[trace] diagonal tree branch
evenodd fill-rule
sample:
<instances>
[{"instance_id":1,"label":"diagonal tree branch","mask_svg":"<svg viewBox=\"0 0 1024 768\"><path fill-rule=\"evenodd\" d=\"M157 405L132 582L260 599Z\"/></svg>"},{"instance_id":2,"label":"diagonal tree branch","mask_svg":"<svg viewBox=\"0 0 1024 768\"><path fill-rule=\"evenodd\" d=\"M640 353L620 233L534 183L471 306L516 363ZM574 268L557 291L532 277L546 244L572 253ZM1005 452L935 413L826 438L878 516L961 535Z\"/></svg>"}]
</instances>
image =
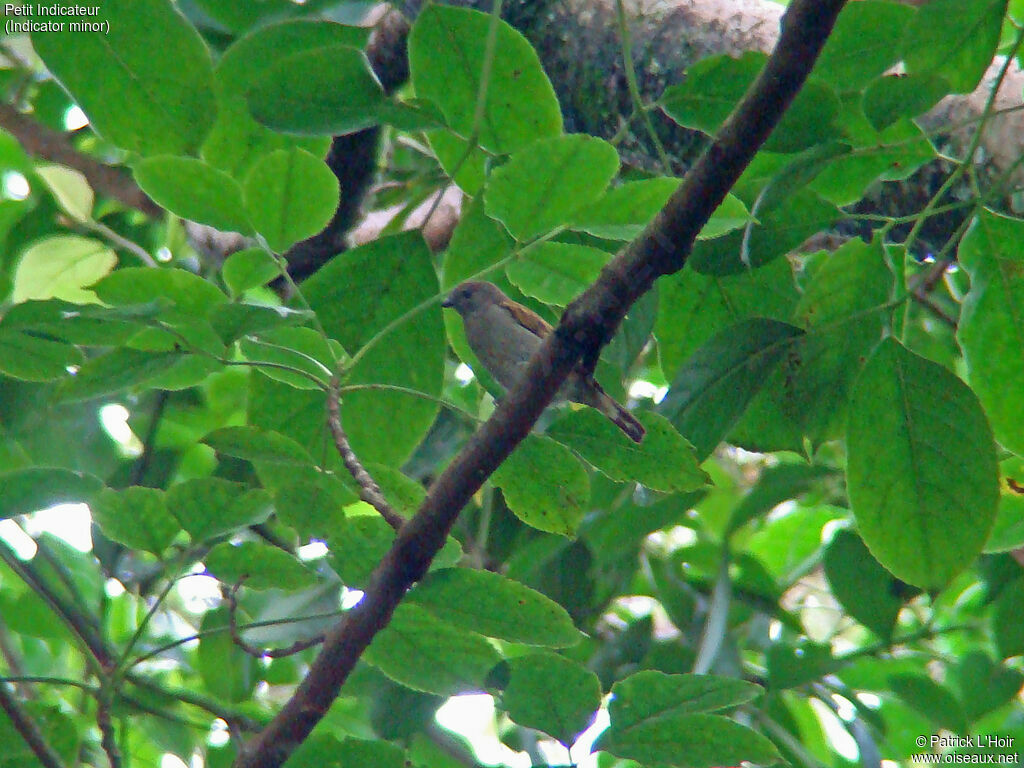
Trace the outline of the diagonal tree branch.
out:
<instances>
[{"instance_id":1,"label":"diagonal tree branch","mask_svg":"<svg viewBox=\"0 0 1024 768\"><path fill-rule=\"evenodd\" d=\"M278 768L306 737L328 709L366 647L387 624L407 589L423 576L465 503L526 435L579 358L592 359L614 333L630 305L652 286L657 277L675 272L683 266L698 232L771 132L807 77L846 0L793 0L783 20L780 41L754 85L660 213L645 231L603 270L597 282L568 308L555 332L549 335L531 360L523 376L488 421L473 436L432 487L416 515L400 529L392 547L372 575L362 600L329 632L323 648L302 684L272 722L241 751L236 768Z\"/></svg>"},{"instance_id":2,"label":"diagonal tree branch","mask_svg":"<svg viewBox=\"0 0 1024 768\"><path fill-rule=\"evenodd\" d=\"M68 136L45 126L23 114L10 104L0 102L0 127L11 133L29 154L75 169L83 174L92 188L150 216L157 217L163 215L163 210L142 191L125 169L105 164L75 149Z\"/></svg>"},{"instance_id":3,"label":"diagonal tree branch","mask_svg":"<svg viewBox=\"0 0 1024 768\"><path fill-rule=\"evenodd\" d=\"M0 683L0 707L6 714L16 730L22 737L44 768L64 768L64 763L60 757L44 738L37 724L24 710L14 697L5 683Z\"/></svg>"}]
</instances>

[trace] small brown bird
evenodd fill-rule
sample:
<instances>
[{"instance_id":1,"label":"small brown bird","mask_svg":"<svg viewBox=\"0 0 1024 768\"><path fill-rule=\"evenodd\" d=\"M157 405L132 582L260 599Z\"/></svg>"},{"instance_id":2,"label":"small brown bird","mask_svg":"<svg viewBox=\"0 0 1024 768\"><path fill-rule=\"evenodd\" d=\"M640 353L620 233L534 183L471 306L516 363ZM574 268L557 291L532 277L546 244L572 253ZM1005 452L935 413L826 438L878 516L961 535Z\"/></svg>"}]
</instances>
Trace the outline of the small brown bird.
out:
<instances>
[{"instance_id":1,"label":"small brown bird","mask_svg":"<svg viewBox=\"0 0 1024 768\"><path fill-rule=\"evenodd\" d=\"M510 299L493 284L479 281L465 281L454 288L442 306L455 309L462 317L468 342L480 362L505 389L510 389L525 369L529 359L552 329L550 325L531 310ZM559 390L557 397L590 406L601 412L632 440L640 443L646 430L630 413L607 394L592 376L588 376L579 364Z\"/></svg>"}]
</instances>

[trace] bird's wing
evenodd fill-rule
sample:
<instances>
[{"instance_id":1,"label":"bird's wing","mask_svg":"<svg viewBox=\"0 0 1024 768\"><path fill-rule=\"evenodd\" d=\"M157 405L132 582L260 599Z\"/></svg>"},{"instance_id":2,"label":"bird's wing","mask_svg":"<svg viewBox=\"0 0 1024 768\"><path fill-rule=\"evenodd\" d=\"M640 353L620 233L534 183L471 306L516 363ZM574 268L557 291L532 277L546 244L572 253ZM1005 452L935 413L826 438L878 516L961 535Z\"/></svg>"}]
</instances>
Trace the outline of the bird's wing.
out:
<instances>
[{"instance_id":1,"label":"bird's wing","mask_svg":"<svg viewBox=\"0 0 1024 768\"><path fill-rule=\"evenodd\" d=\"M502 307L511 314L518 323L543 340L552 330L551 326L539 316L531 310L510 300L501 303Z\"/></svg>"}]
</instances>

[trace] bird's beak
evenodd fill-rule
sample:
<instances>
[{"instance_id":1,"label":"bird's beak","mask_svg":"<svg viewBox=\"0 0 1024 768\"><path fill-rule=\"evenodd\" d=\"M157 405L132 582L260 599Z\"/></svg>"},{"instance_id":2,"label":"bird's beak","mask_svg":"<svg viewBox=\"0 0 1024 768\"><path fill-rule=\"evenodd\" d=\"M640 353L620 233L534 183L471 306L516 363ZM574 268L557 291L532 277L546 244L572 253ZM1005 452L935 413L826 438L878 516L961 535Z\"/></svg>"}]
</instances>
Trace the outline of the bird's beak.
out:
<instances>
[{"instance_id":1,"label":"bird's beak","mask_svg":"<svg viewBox=\"0 0 1024 768\"><path fill-rule=\"evenodd\" d=\"M440 304L444 308L453 308L454 304L450 295Z\"/></svg>"}]
</instances>

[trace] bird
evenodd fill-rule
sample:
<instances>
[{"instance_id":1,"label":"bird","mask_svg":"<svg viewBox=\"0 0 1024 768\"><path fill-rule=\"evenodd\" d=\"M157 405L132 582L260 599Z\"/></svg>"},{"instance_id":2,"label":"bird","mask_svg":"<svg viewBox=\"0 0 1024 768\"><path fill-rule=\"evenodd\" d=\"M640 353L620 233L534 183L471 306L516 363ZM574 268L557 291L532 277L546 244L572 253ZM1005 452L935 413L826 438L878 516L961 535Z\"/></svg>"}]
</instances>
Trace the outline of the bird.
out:
<instances>
[{"instance_id":1,"label":"bird","mask_svg":"<svg viewBox=\"0 0 1024 768\"><path fill-rule=\"evenodd\" d=\"M495 285L482 281L464 281L456 286L442 303L442 307L455 309L463 320L467 341L480 362L504 389L511 389L527 366L529 359L553 328L533 311L509 298ZM606 393L593 377L584 370L582 364L577 364L555 397L590 406L602 413L631 440L640 444L645 434L645 429L633 415Z\"/></svg>"}]
</instances>

